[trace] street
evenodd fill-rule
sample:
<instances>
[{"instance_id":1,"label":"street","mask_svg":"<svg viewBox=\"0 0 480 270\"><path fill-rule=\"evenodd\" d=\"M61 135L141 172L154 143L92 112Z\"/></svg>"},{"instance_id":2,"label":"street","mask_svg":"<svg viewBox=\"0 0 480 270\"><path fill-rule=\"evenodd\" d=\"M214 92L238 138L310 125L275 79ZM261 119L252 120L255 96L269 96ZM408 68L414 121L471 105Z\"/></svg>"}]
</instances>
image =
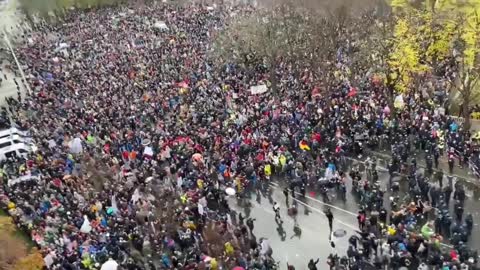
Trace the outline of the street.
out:
<instances>
[{"instance_id":1,"label":"street","mask_svg":"<svg viewBox=\"0 0 480 270\"><path fill-rule=\"evenodd\" d=\"M283 225L275 223L275 214L268 198L261 196L258 198L254 194L251 203L251 207L246 208L241 206L236 199L231 199L231 207L236 211L245 214L249 213L249 216L255 219L254 235L258 238L262 237L267 238L273 249L273 257L280 262L281 269L287 269L287 261L298 269L307 269L308 260L320 258L318 265L319 269L325 269L327 258L330 253L334 252L330 245L329 240L330 233L327 219L323 212L323 204L313 198L308 199L306 203L298 202L298 213L296 219L287 215L287 211L288 207L281 189L278 185L272 185L271 192L271 200L280 204ZM333 230L344 229L348 234L341 238L332 238L335 243L337 253L341 255L345 254L348 247L348 240L349 236L355 233L356 225L356 217L339 209L331 208L334 215ZM295 224L301 229L296 232L294 230Z\"/></svg>"},{"instance_id":2,"label":"street","mask_svg":"<svg viewBox=\"0 0 480 270\"><path fill-rule=\"evenodd\" d=\"M6 54L10 54L9 57L11 56L11 51L8 43L10 43L18 36L20 31L17 25L22 18L17 9L18 4L17 0L6 1L0 2L0 14L1 18L0 27L0 36L1 38L0 43ZM8 64L14 69L18 71L18 66L14 61L8 62L3 59L1 54L0 56L0 77L3 81L0 85L0 105L5 105L5 97L10 97L17 98L17 88L13 80L15 77L20 87L22 98L25 98L27 90L21 82L21 76L16 77L13 72L4 67ZM8 42L4 36L6 32L8 35Z\"/></svg>"},{"instance_id":3,"label":"street","mask_svg":"<svg viewBox=\"0 0 480 270\"><path fill-rule=\"evenodd\" d=\"M254 233L257 238L266 237L273 249L273 257L280 263L281 269L286 269L287 261L298 269L307 269L308 260L320 258L318 269L325 269L328 255L334 251L330 246L328 221L324 213L326 205L317 194L308 191L305 199L299 200L295 199L298 206L298 213L295 219L287 215L287 207L283 191L284 181L278 180L271 183L271 194L251 195L250 205L230 197L230 206L236 211L256 219ZM345 202L331 195L332 202L329 206L334 216L333 231L340 230L345 230L347 235L340 238L334 238L337 252L339 256L345 255L348 247L348 239L357 229L357 214L359 206L351 191L351 179L347 179L347 198ZM470 191L470 195L465 204L465 214L472 213L474 217L474 229L468 245L476 249L480 249L480 234L477 229L480 218L478 211L480 207L480 202L472 196L474 191ZM279 203L281 208L281 215L284 222L279 226L275 221L275 214L273 210L273 202ZM389 177L387 172L380 169L378 173L382 189L386 189ZM388 198L391 194L387 191L384 196L385 200L384 205L389 210ZM294 232L295 223L300 228L301 234ZM445 249L449 247L448 240L443 245ZM292 199L289 195L289 202L291 207ZM353 161L351 165L359 162Z\"/></svg>"}]
</instances>

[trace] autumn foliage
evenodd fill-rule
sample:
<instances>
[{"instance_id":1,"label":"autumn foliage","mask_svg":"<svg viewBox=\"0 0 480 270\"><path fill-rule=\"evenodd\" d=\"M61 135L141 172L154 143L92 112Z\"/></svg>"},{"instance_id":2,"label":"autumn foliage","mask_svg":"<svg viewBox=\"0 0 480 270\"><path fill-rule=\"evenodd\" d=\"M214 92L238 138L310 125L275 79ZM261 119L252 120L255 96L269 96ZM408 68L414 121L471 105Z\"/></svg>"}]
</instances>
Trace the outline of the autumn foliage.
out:
<instances>
[{"instance_id":1,"label":"autumn foliage","mask_svg":"<svg viewBox=\"0 0 480 270\"><path fill-rule=\"evenodd\" d=\"M23 270L27 269L32 270L39 270L43 269L44 261L42 256L37 249L33 249L29 255L23 258L22 258L16 262L13 269L16 270Z\"/></svg>"},{"instance_id":2,"label":"autumn foliage","mask_svg":"<svg viewBox=\"0 0 480 270\"><path fill-rule=\"evenodd\" d=\"M0 216L0 246L4 248L0 248L0 270L41 270L44 265L43 257L42 256L37 249L32 249L29 253L25 243L14 235L16 227L10 217Z\"/></svg>"}]
</instances>

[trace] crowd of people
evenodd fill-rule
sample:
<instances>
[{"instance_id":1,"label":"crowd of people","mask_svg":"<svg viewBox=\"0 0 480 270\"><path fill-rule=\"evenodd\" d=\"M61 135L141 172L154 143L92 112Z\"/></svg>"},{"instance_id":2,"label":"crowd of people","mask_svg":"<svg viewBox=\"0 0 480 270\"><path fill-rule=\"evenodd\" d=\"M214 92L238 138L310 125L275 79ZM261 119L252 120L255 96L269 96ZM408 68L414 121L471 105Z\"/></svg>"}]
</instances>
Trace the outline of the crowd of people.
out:
<instances>
[{"instance_id":1,"label":"crowd of people","mask_svg":"<svg viewBox=\"0 0 480 270\"><path fill-rule=\"evenodd\" d=\"M127 269L277 269L268 241L253 235L254 220L240 216L230 209L227 197L235 193L239 198L252 190L267 188L272 175L287 179L292 195L297 191L304 195L308 188L319 188L327 202L331 187L338 187L345 194L346 174L342 172L347 154L361 156L367 148L377 149L390 145L392 154L391 174L402 172L407 175L411 197L407 205L401 203L388 214L383 203L371 204L383 195L375 188L375 168L373 164L369 181L354 183L366 204L359 214L360 237L352 236L347 262L333 256L329 260L331 266L347 265L353 270L365 261L397 268L415 262L453 269L462 263L473 266L477 259L465 244L472 229L471 219L458 212L451 218L448 208L451 193L428 184L427 176L418 174L416 163L412 158L415 149L422 149L436 167L440 158L447 156L449 163L467 164L476 151L467 131L429 102L429 98L412 92L403 97L402 107L394 113L381 82L366 74L361 86L354 86L342 75L337 75L334 90L324 99L311 80L313 71L306 70L298 79L287 64L278 66L275 75L278 83L276 93L251 94L249 88L259 85L271 86L270 74L260 62L253 72L235 63L218 64L209 59L212 40L234 14L252 12L252 6L239 7L159 4L154 6L116 7L85 12L71 11L60 23L35 25L23 34L24 42L16 47L19 60L27 66L25 72L32 91L24 100L9 101L11 117L17 128L30 130L39 150L29 155L2 161L1 203L41 249L49 269L98 269L105 264L116 264ZM442 240L442 235L456 245L449 254L443 254L439 244ZM460 185L455 191L459 212L463 205ZM342 50L341 65L346 65L349 51L347 45ZM359 181L362 175L351 174L351 181ZM450 220L456 224L452 229L444 224ZM10 179L26 179L10 184ZM395 193L395 183L389 185Z\"/></svg>"}]
</instances>

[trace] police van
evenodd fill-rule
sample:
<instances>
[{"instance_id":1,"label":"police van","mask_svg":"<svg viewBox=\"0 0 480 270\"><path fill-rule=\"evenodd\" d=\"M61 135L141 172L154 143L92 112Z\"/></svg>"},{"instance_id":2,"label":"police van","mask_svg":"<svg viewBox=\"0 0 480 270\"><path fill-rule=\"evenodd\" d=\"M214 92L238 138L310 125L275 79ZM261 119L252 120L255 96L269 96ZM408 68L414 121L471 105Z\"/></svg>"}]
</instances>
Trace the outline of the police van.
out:
<instances>
[{"instance_id":1,"label":"police van","mask_svg":"<svg viewBox=\"0 0 480 270\"><path fill-rule=\"evenodd\" d=\"M26 157L30 151L36 152L36 147L28 131L20 130L16 128L9 128L11 129L0 130L0 160L5 160L9 158L16 157Z\"/></svg>"}]
</instances>

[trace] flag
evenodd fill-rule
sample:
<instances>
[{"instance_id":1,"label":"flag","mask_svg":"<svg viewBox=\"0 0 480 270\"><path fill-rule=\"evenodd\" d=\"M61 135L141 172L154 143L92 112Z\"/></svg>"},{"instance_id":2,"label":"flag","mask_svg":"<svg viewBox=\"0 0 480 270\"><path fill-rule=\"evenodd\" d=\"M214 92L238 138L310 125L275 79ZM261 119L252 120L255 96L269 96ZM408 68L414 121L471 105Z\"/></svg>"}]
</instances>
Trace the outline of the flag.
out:
<instances>
[{"instance_id":1,"label":"flag","mask_svg":"<svg viewBox=\"0 0 480 270\"><path fill-rule=\"evenodd\" d=\"M310 148L308 144L305 140L301 140L299 144L300 149L306 151L310 151Z\"/></svg>"}]
</instances>

